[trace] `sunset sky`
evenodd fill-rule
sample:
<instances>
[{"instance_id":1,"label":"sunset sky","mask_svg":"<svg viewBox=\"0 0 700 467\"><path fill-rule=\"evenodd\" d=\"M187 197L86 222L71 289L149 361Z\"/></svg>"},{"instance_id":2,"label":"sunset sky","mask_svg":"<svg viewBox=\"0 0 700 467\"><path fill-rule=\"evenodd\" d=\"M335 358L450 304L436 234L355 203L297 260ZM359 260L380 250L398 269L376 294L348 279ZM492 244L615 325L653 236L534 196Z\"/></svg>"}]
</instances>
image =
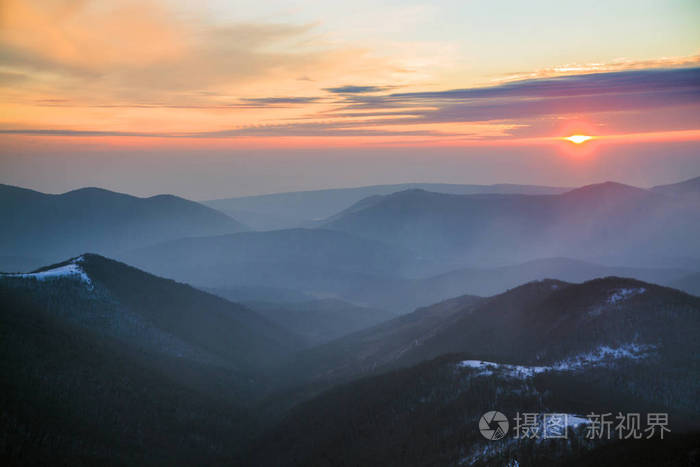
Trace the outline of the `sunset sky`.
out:
<instances>
[{"instance_id":1,"label":"sunset sky","mask_svg":"<svg viewBox=\"0 0 700 467\"><path fill-rule=\"evenodd\" d=\"M639 1L414 1L183 1L0 0L0 181L54 193L91 184L142 195L170 192L199 199L290 190L415 181L482 183L510 182L573 185L613 179L638 185L665 183L700 175L700 3L695 0ZM595 138L578 146L562 139L573 134L591 135Z\"/></svg>"}]
</instances>

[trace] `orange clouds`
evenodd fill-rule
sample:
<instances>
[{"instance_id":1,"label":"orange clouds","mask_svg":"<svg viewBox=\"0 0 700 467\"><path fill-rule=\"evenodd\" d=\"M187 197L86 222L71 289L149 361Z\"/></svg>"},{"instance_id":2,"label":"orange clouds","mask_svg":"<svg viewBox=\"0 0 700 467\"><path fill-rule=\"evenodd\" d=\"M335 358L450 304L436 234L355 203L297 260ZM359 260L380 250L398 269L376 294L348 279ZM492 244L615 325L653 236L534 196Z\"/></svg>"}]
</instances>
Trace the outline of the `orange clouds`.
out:
<instances>
[{"instance_id":1,"label":"orange clouds","mask_svg":"<svg viewBox=\"0 0 700 467\"><path fill-rule=\"evenodd\" d=\"M189 13L166 1L4 0L0 6L0 136L24 134L39 137L105 138L188 139L202 145L204 140L255 141L272 146L292 141L307 144L471 144L475 142L530 141L555 135L562 119L588 118L598 126L596 134L691 130L700 126L697 115L699 96L696 73L685 77L683 70L663 70L659 68L700 65L700 56L560 66L506 76L493 86L441 90L440 73L460 67L452 63L458 50L428 42L410 41L372 44L337 41L315 22L267 22L207 17L205 8ZM421 15L410 13L411 22Z\"/></svg>"},{"instance_id":2,"label":"orange clouds","mask_svg":"<svg viewBox=\"0 0 700 467\"><path fill-rule=\"evenodd\" d=\"M145 1L4 0L0 20L0 128L49 128L62 130L180 132L215 131L250 125L257 122L298 118L309 113L309 106L320 112L329 108L323 99L300 100L299 96L318 94L320 87L338 85L338 77L351 80L385 79L396 74L397 66L390 60L383 60L358 47L333 43L308 24L225 22L206 17L189 15L163 2ZM270 104L270 98L280 98L277 104Z\"/></svg>"},{"instance_id":3,"label":"orange clouds","mask_svg":"<svg viewBox=\"0 0 700 467\"><path fill-rule=\"evenodd\" d=\"M37 83L53 81L53 92L104 103L110 98L158 101L165 91L205 91L213 84L236 84L246 78L258 77L280 67L301 65L314 59L301 53L277 52L265 49L277 43L304 35L308 30L308 26L240 24L211 27L200 18L185 18L155 2L24 1L8 0L3 9L1 43L4 66L11 68Z\"/></svg>"},{"instance_id":4,"label":"orange clouds","mask_svg":"<svg viewBox=\"0 0 700 467\"><path fill-rule=\"evenodd\" d=\"M527 72L511 73L494 79L493 82L502 83L527 79L533 79L565 76L575 74L613 72L636 70L640 70L652 68L674 68L700 66L700 54L690 56L666 57L650 60L637 60L619 59L607 62L595 63L571 63Z\"/></svg>"},{"instance_id":5,"label":"orange clouds","mask_svg":"<svg viewBox=\"0 0 700 467\"><path fill-rule=\"evenodd\" d=\"M49 64L68 67L87 72L103 72L116 67L143 65L162 60L178 59L184 46L173 24L168 21L168 13L155 3L143 2L121 2L108 8L95 3L79 0L42 1L5 0L2 18L2 36L3 45Z\"/></svg>"}]
</instances>

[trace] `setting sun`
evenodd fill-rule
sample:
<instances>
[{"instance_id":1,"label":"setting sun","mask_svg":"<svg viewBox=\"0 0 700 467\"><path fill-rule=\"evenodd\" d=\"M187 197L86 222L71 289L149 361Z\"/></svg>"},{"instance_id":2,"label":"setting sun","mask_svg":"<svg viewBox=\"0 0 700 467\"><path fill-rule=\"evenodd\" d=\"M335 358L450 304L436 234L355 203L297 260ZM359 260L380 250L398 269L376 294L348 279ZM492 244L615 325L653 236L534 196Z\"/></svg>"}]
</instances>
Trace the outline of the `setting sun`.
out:
<instances>
[{"instance_id":1,"label":"setting sun","mask_svg":"<svg viewBox=\"0 0 700 467\"><path fill-rule=\"evenodd\" d=\"M584 135L576 134L578 135L573 135L569 137L563 138L575 144L581 144L593 138L592 136Z\"/></svg>"}]
</instances>

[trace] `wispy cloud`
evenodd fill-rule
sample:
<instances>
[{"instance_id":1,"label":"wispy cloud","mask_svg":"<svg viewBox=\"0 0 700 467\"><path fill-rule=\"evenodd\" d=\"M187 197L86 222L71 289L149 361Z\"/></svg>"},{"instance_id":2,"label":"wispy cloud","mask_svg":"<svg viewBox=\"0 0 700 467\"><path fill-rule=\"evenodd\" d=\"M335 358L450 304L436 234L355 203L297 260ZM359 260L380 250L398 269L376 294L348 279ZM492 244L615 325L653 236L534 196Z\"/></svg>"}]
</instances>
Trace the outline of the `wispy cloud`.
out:
<instances>
[{"instance_id":1,"label":"wispy cloud","mask_svg":"<svg viewBox=\"0 0 700 467\"><path fill-rule=\"evenodd\" d=\"M385 91L389 89L389 87L373 86L344 85L344 86L325 88L326 91L337 94L356 94L375 93Z\"/></svg>"},{"instance_id":2,"label":"wispy cloud","mask_svg":"<svg viewBox=\"0 0 700 467\"><path fill-rule=\"evenodd\" d=\"M323 37L314 23L296 24L281 22L224 22L191 15L186 17L163 2L153 0L106 3L77 0L4 0L0 17L0 90L11 94L14 101L60 96L77 106L115 103L127 105L157 102L182 106L217 107L223 102L240 101L249 104L293 104L286 98L270 98L268 103L254 97L262 89L283 86L297 94L299 89L311 89L315 78L330 74L349 74L353 68L382 70L392 66L368 55L365 50L328 41ZM21 87L10 90L1 87L21 81ZM290 97L301 104L305 97Z\"/></svg>"},{"instance_id":3,"label":"wispy cloud","mask_svg":"<svg viewBox=\"0 0 700 467\"><path fill-rule=\"evenodd\" d=\"M405 124L486 122L491 121L522 123L518 128L536 126L554 117L560 119L569 116L591 116L610 113L627 114L633 119L641 112L663 113L673 108L684 107L700 107L700 68L683 68L679 69L655 69L574 75L517 81L494 86L440 91L401 93L366 96L350 96L343 100L345 104L330 112L340 117L387 117L406 116ZM687 114L683 118L665 122L666 129L681 128L686 129L688 125ZM700 127L700 116L690 121Z\"/></svg>"},{"instance_id":4,"label":"wispy cloud","mask_svg":"<svg viewBox=\"0 0 700 467\"><path fill-rule=\"evenodd\" d=\"M142 136L216 138L294 136L383 136L416 135L439 138L466 136L486 139L553 134L560 120L585 119L602 131L650 127L638 115L653 112L656 127L668 130L700 128L700 100L700 56L569 64L497 76L485 86L446 87L445 83L474 83L457 72L444 81L434 80L430 70L460 70L451 48L416 42L352 43L333 39L319 21L260 21L181 14L176 4L158 0L95 2L80 0L3 0L0 23L0 134L131 137ZM424 18L424 11L410 8L409 25Z\"/></svg>"},{"instance_id":5,"label":"wispy cloud","mask_svg":"<svg viewBox=\"0 0 700 467\"><path fill-rule=\"evenodd\" d=\"M700 128L700 68L660 69L588 74L526 80L486 87L424 92L378 94L346 93L326 112L310 114L281 123L239 125L234 128L205 131L146 132L42 130L5 129L0 134L34 134L88 136L141 136L215 138L295 136L376 136L477 137L497 139L513 135L533 137L551 135L558 120L584 116L602 131L614 131L616 127L631 130L640 126L639 113L653 112L656 127L668 131ZM261 97L243 99L231 106L274 107L320 105L324 100L318 97Z\"/></svg>"},{"instance_id":6,"label":"wispy cloud","mask_svg":"<svg viewBox=\"0 0 700 467\"><path fill-rule=\"evenodd\" d=\"M676 57L664 57L648 60L633 60L623 58L607 62L589 63L570 63L532 71L524 71L504 74L493 79L493 81L501 83L511 81L520 81L528 79L532 79L547 78L577 74L599 73L651 69L664 69L686 67L695 67L700 66L700 54Z\"/></svg>"},{"instance_id":7,"label":"wispy cloud","mask_svg":"<svg viewBox=\"0 0 700 467\"><path fill-rule=\"evenodd\" d=\"M24 135L47 136L75 136L79 137L90 136L101 136L156 137L171 137L176 135L164 134L158 134L143 132L132 132L110 131L88 130L58 129L0 129L0 134L11 135Z\"/></svg>"},{"instance_id":8,"label":"wispy cloud","mask_svg":"<svg viewBox=\"0 0 700 467\"><path fill-rule=\"evenodd\" d=\"M240 99L239 103L234 104L230 107L245 108L289 108L297 106L303 106L320 102L322 99L319 97L259 97L257 98L244 98Z\"/></svg>"},{"instance_id":9,"label":"wispy cloud","mask_svg":"<svg viewBox=\"0 0 700 467\"><path fill-rule=\"evenodd\" d=\"M700 68L689 68L685 69L654 69L631 71L562 76L553 78L532 79L493 86L428 92L395 93L382 96L373 96L369 97L355 96L348 100L348 108L370 108L404 106L453 104L457 102L477 103L484 100L511 99L504 104L512 103L517 98L529 99L572 98L579 96L594 96L645 93L688 92L697 94L700 89Z\"/></svg>"}]
</instances>

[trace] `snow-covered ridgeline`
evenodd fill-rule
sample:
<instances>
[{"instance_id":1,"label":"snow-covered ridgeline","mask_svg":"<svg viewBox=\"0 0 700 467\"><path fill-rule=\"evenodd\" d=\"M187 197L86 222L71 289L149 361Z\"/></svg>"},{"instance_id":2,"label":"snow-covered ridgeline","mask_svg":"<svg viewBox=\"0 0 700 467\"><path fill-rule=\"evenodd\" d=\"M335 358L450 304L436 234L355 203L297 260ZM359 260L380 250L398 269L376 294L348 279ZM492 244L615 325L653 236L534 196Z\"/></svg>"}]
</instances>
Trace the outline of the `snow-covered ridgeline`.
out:
<instances>
[{"instance_id":1,"label":"snow-covered ridgeline","mask_svg":"<svg viewBox=\"0 0 700 467\"><path fill-rule=\"evenodd\" d=\"M588 367L605 366L610 360L629 359L643 359L649 357L655 346L642 344L629 343L615 348L603 345L590 352L582 353L547 366L535 366L515 365L477 360L464 360L457 365L462 368L472 368L478 370L477 376L490 375L497 371L502 375L519 378L530 378L537 374L549 371L572 371Z\"/></svg>"},{"instance_id":2,"label":"snow-covered ridgeline","mask_svg":"<svg viewBox=\"0 0 700 467\"><path fill-rule=\"evenodd\" d=\"M616 304L629 298L633 296L642 294L646 292L646 288L640 287L642 288L625 288L617 290L608 298L608 304Z\"/></svg>"},{"instance_id":3,"label":"snow-covered ridgeline","mask_svg":"<svg viewBox=\"0 0 700 467\"><path fill-rule=\"evenodd\" d=\"M463 368L472 368L478 370L477 376L486 375L492 375L497 369L501 375L502 374L513 377L526 378L532 377L536 374L552 370L552 368L547 366L528 366L504 364L486 361L476 360L467 360L459 363L458 365Z\"/></svg>"},{"instance_id":4,"label":"snow-covered ridgeline","mask_svg":"<svg viewBox=\"0 0 700 467\"><path fill-rule=\"evenodd\" d=\"M649 357L657 347L653 345L632 343L628 343L615 348L604 345L598 346L594 351L579 354L560 361L552 365L552 369L561 371L581 369L587 366L603 366L611 360L628 359L644 359Z\"/></svg>"},{"instance_id":5,"label":"snow-covered ridgeline","mask_svg":"<svg viewBox=\"0 0 700 467\"><path fill-rule=\"evenodd\" d=\"M3 273L2 276L24 278L32 278L40 281L53 280L63 278L74 278L79 280L91 287L93 286L92 280L90 278L80 265L83 260L82 256L73 259L71 263L44 271L32 273Z\"/></svg>"}]
</instances>

